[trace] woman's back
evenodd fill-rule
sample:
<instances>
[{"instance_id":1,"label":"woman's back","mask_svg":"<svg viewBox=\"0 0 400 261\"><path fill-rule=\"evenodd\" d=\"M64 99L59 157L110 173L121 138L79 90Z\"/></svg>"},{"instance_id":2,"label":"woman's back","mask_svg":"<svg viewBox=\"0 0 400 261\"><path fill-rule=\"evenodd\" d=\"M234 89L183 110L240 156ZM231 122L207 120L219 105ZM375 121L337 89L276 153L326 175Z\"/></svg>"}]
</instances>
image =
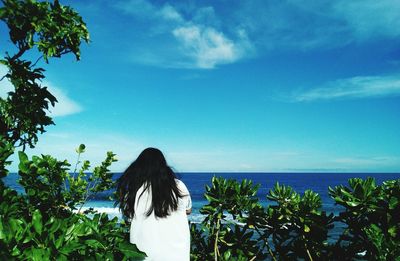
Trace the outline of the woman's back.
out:
<instances>
[{"instance_id":1,"label":"woman's back","mask_svg":"<svg viewBox=\"0 0 400 261\"><path fill-rule=\"evenodd\" d=\"M178 188L181 193L182 197L178 199L178 206L176 210L171 212L168 216L161 218L156 216L154 211L148 216L147 214L152 202L152 194L151 185L147 190L143 184L137 191L135 201L135 214L131 221L130 238L130 242L136 244L138 248L146 253L149 258L145 260L162 261L183 261L190 260L190 233L186 211L191 209L191 199L188 190L182 181L175 179Z\"/></svg>"}]
</instances>

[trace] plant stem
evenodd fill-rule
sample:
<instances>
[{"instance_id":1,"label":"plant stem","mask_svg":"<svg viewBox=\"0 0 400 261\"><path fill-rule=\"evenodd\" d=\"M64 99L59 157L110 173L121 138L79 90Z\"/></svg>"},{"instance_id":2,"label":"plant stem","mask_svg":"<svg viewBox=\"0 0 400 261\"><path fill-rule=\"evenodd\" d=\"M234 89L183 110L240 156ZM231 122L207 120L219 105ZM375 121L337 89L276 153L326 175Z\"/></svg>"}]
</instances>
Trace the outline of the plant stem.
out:
<instances>
[{"instance_id":1,"label":"plant stem","mask_svg":"<svg viewBox=\"0 0 400 261\"><path fill-rule=\"evenodd\" d=\"M217 228L215 239L214 245L214 249L215 261L218 261L218 258L220 254L219 252L218 245L218 239L220 227L220 218L218 218L217 221L217 225L216 230Z\"/></svg>"},{"instance_id":2,"label":"plant stem","mask_svg":"<svg viewBox=\"0 0 400 261\"><path fill-rule=\"evenodd\" d=\"M313 259L311 255L311 254L307 248L306 247L306 251L310 260L311 261L313 261Z\"/></svg>"},{"instance_id":3,"label":"plant stem","mask_svg":"<svg viewBox=\"0 0 400 261\"><path fill-rule=\"evenodd\" d=\"M77 159L73 173L73 179L75 179L77 169L78 165L80 162L80 157L81 153L79 151L78 154Z\"/></svg>"},{"instance_id":4,"label":"plant stem","mask_svg":"<svg viewBox=\"0 0 400 261\"><path fill-rule=\"evenodd\" d=\"M90 190L92 190L97 184L99 180L99 178L96 179L92 181L94 182L92 184L88 184L84 200L81 205L78 211L79 214L83 206L86 202L88 199L90 195ZM93 186L90 186L91 185Z\"/></svg>"},{"instance_id":5,"label":"plant stem","mask_svg":"<svg viewBox=\"0 0 400 261\"><path fill-rule=\"evenodd\" d=\"M309 250L307 246L306 242L304 242L304 245L308 256L310 261L313 261L313 259ZM304 241L306 240L304 236L305 235L302 236Z\"/></svg>"}]
</instances>

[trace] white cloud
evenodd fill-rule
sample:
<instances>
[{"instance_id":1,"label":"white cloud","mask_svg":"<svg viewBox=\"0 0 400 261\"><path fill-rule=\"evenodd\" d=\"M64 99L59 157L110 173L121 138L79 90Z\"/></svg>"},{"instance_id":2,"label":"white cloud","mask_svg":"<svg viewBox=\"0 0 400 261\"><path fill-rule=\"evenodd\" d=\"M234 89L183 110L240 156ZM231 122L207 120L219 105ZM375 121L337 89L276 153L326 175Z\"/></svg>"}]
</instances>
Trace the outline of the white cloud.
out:
<instances>
[{"instance_id":1,"label":"white cloud","mask_svg":"<svg viewBox=\"0 0 400 261\"><path fill-rule=\"evenodd\" d=\"M55 105L54 107L50 107L49 110L50 112L50 116L55 117L65 116L78 113L82 111L82 107L76 102L69 98L65 91L61 89L56 87L49 83L45 83L44 85L49 87L48 88L49 92L53 94L57 99L58 101Z\"/></svg>"},{"instance_id":2,"label":"white cloud","mask_svg":"<svg viewBox=\"0 0 400 261\"><path fill-rule=\"evenodd\" d=\"M171 6L167 4L160 9L159 13L164 19L179 22L183 22L184 20L180 14Z\"/></svg>"},{"instance_id":3,"label":"white cloud","mask_svg":"<svg viewBox=\"0 0 400 261\"><path fill-rule=\"evenodd\" d=\"M50 93L56 97L58 101L55 105L55 107L49 107L50 116L57 117L69 115L73 114L78 113L82 111L82 107L78 103L74 101L60 88L56 87L52 84L48 82L44 82L42 85L47 87ZM0 83L0 98L7 98L7 93L14 90L14 88L10 81L5 77ZM1 65L0 68L0 78L7 74L7 70L5 66Z\"/></svg>"},{"instance_id":4,"label":"white cloud","mask_svg":"<svg viewBox=\"0 0 400 261\"><path fill-rule=\"evenodd\" d=\"M137 18L143 19L150 22L152 29L148 30L148 39L145 47L139 48L135 48L135 53L133 59L136 62L163 67L212 69L221 64L233 63L242 58L247 57L252 53L252 45L244 28L238 29L229 36L220 29L217 28L218 21L213 7L205 7L197 9L191 14L186 14L186 18L174 7L168 3L161 6L157 6L148 1L142 0L134 0L127 2L120 2L116 7ZM151 43L151 38L158 39L162 36L162 48L158 48L159 42L153 47Z\"/></svg>"},{"instance_id":5,"label":"white cloud","mask_svg":"<svg viewBox=\"0 0 400 261\"><path fill-rule=\"evenodd\" d=\"M312 89L302 93L294 95L294 100L299 102L321 100L341 99L350 98L362 98L400 95L400 75L396 75L392 76L361 76L333 81L325 84L319 88Z\"/></svg>"},{"instance_id":6,"label":"white cloud","mask_svg":"<svg viewBox=\"0 0 400 261\"><path fill-rule=\"evenodd\" d=\"M202 28L199 26L193 25L191 26L185 26L177 28L173 31L173 35L183 44L183 49L186 55L187 56L192 58L197 68L213 68L218 64L231 63L241 58L241 51L239 46L229 39L222 33L217 31L213 28Z\"/></svg>"}]
</instances>

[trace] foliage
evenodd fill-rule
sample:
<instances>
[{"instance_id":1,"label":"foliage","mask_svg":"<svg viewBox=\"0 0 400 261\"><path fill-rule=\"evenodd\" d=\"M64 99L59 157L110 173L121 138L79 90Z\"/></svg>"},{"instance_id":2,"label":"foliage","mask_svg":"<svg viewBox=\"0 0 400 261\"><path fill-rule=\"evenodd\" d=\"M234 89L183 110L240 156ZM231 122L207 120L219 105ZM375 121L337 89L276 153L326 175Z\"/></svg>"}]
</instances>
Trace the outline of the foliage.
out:
<instances>
[{"instance_id":1,"label":"foliage","mask_svg":"<svg viewBox=\"0 0 400 261\"><path fill-rule=\"evenodd\" d=\"M66 260L70 259L75 260L127 260L128 257L139 258L144 257L134 246L130 244L124 236L123 228L119 226L117 218L109 220L107 214L97 214L92 218L82 215L72 215L64 219L53 217L47 220L42 217L40 210L35 210L29 219L15 218L4 219L0 214L0 242L1 248L0 253L1 257L7 260Z\"/></svg>"},{"instance_id":2,"label":"foliage","mask_svg":"<svg viewBox=\"0 0 400 261\"><path fill-rule=\"evenodd\" d=\"M5 177L8 173L6 166L10 164L11 163L8 159L13 153L14 152L14 148L11 143L7 142L0 134L0 187L4 186L3 185L3 182L1 178Z\"/></svg>"},{"instance_id":3,"label":"foliage","mask_svg":"<svg viewBox=\"0 0 400 261\"><path fill-rule=\"evenodd\" d=\"M20 177L19 182L25 190L28 203L41 210L42 213L46 212L52 215L58 215L63 209L74 210L80 205L80 210L91 194L93 194L109 190L115 185L111 178L112 175L108 169L111 164L116 161L115 156L112 152L108 152L106 158L98 168L97 166L89 177L84 171L88 170L90 165L89 161L84 161L78 175L70 174L69 169L70 164L66 161L59 161L49 155L33 156L30 161L26 154L20 151L19 156L20 161L19 168L19 173ZM80 150L79 155L83 152Z\"/></svg>"},{"instance_id":4,"label":"foliage","mask_svg":"<svg viewBox=\"0 0 400 261\"><path fill-rule=\"evenodd\" d=\"M14 87L14 91L9 92L6 99L0 99L0 134L2 142L7 142L17 146L34 146L38 139L37 134L45 131L45 127L53 123L52 118L46 114L50 105L54 106L57 100L40 82L44 77L44 68L35 68L37 62L33 63L30 61L21 59L26 52L36 47L46 62L52 57L59 57L68 53L73 53L76 59L80 59L80 47L81 41L89 42L89 35L85 24L79 14L69 7L60 5L57 0L53 3L47 2L38 2L34 0L2 0L3 5L0 9L0 19L8 26L10 39L16 50L16 54L10 55L7 51L0 63L8 67L8 72L2 79L7 78Z\"/></svg>"},{"instance_id":5,"label":"foliage","mask_svg":"<svg viewBox=\"0 0 400 261\"><path fill-rule=\"evenodd\" d=\"M106 214L99 214L92 211L89 216L79 212L81 208L90 195L108 190L112 187L114 183L108 169L115 160L114 154L109 152L100 166L95 168L92 175L88 176L82 170L88 170L89 161L84 161L78 175L69 172L70 163L63 161L59 161L48 155L34 156L30 161L25 153L19 152L20 163L19 167L20 183L25 189L26 194L19 194L9 188L3 188L0 193L0 258L8 260L64 260L70 259L77 260L126 260L130 258L141 258L145 256L134 245L130 244L127 238L127 228L125 224L121 224L117 218L110 220Z\"/></svg>"},{"instance_id":6,"label":"foliage","mask_svg":"<svg viewBox=\"0 0 400 261\"><path fill-rule=\"evenodd\" d=\"M61 57L65 54L72 53L76 59L80 60L80 43L89 41L89 35L85 24L79 14L69 7L61 5L58 0L53 2L30 0L3 0L0 9L0 20L6 23L15 54L6 53L0 63L8 68L7 73L0 80L8 79L15 89L4 98L0 98L0 178L5 177L8 173L7 167L10 163L9 158L19 147L23 150L18 152L19 160L19 182L25 190L25 194L19 194L14 190L5 186L0 179L0 260L116 260L141 259L146 255L137 249L135 245L128 243L126 225L119 222L117 218L110 220L106 214L99 214L92 210L81 213L82 207L91 196L111 189L114 185L109 168L116 159L112 152L108 152L104 161L89 174L90 162L79 160L86 147L81 144L77 150L78 158L74 171L70 169L71 165L66 161L60 161L49 155L33 156L30 160L24 152L26 146L33 148L38 140L38 135L45 132L45 127L54 124L49 114L50 108L56 104L57 100L42 83L45 69L36 66L42 57L47 64L51 57ZM39 54L39 58L34 62L22 58L29 51Z\"/></svg>"},{"instance_id":7,"label":"foliage","mask_svg":"<svg viewBox=\"0 0 400 261\"><path fill-rule=\"evenodd\" d=\"M212 259L225 260L231 260L232 256L240 260L248 260L254 257L262 258L262 253L259 253L259 248L255 243L257 242L252 239L253 232L249 230L249 224L247 224L247 217L250 210L259 207L258 199L255 196L258 186L254 186L251 181L243 180L240 184L234 180L226 180L222 178L214 178L212 180L212 187L206 186L206 191L205 196L209 203L201 208L200 213L206 215L205 219L202 223L201 231L197 229L195 225L192 225L191 229L193 236L192 258L196 260L208 260ZM244 223L244 227L238 224L231 220Z\"/></svg>"},{"instance_id":8,"label":"foliage","mask_svg":"<svg viewBox=\"0 0 400 261\"><path fill-rule=\"evenodd\" d=\"M358 256L357 253L365 253L364 259L373 260L394 260L397 256L397 260L400 260L400 250L398 246L400 245L400 180L386 181L380 186L376 185L374 179L370 178L364 180L357 178L349 179L349 187L339 186L333 188L329 188L329 193L333 197L337 204L341 205L345 208L336 219L346 225L344 232L339 239L336 246L337 254L343 256Z\"/></svg>"},{"instance_id":9,"label":"foliage","mask_svg":"<svg viewBox=\"0 0 400 261\"><path fill-rule=\"evenodd\" d=\"M193 260L376 260L399 260L400 230L400 180L394 181L386 181L381 186L376 185L374 179L349 179L349 187L339 186L329 189L330 194L337 204L342 206L342 210L336 215L328 214L321 210L322 204L320 196L314 192L307 189L302 196L289 187L277 183L267 196L268 202L267 206L261 206L256 195L258 187L250 181L244 180L240 183L235 180L229 180L213 177L211 186L206 186L205 197L209 202L199 211L206 216L202 224L191 224L192 244L191 256ZM334 229L345 226L338 239L333 236Z\"/></svg>"}]
</instances>

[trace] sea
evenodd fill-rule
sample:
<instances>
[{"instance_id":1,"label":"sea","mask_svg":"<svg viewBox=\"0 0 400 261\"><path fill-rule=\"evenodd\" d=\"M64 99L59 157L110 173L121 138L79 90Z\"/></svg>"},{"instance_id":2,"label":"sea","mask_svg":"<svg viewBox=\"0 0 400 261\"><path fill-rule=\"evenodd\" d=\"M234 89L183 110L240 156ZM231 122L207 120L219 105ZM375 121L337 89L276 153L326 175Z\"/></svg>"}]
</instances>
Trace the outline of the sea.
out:
<instances>
[{"instance_id":1,"label":"sea","mask_svg":"<svg viewBox=\"0 0 400 261\"><path fill-rule=\"evenodd\" d=\"M320 195L323 203L322 209L329 213L337 213L340 209L328 195L328 186L333 187L339 185L348 185L349 178L360 178L364 179L371 177L375 178L377 184L381 184L383 181L400 179L400 173L245 173L241 172L237 173L208 173L178 173L177 175L186 185L191 194L192 202L192 213L188 218L193 223L199 223L205 218L199 211L201 207L208 203L204 196L205 186L211 184L211 180L213 176L242 181L243 179L252 180L254 184L260 184L257 196L260 200L260 203L265 206L271 203L267 200L266 196L276 183L283 184L291 187L297 192L301 194L306 190L310 189ZM114 207L114 202L106 199L111 195L111 191L105 193L101 193L95 197L90 199L81 209L93 208L99 212L103 212L108 214L110 218L118 217L119 219L123 219L117 207ZM10 173L7 177L3 178L4 183L13 188L23 194L23 189L18 183L18 174L14 173ZM122 173L115 173L113 178L118 178Z\"/></svg>"}]
</instances>

